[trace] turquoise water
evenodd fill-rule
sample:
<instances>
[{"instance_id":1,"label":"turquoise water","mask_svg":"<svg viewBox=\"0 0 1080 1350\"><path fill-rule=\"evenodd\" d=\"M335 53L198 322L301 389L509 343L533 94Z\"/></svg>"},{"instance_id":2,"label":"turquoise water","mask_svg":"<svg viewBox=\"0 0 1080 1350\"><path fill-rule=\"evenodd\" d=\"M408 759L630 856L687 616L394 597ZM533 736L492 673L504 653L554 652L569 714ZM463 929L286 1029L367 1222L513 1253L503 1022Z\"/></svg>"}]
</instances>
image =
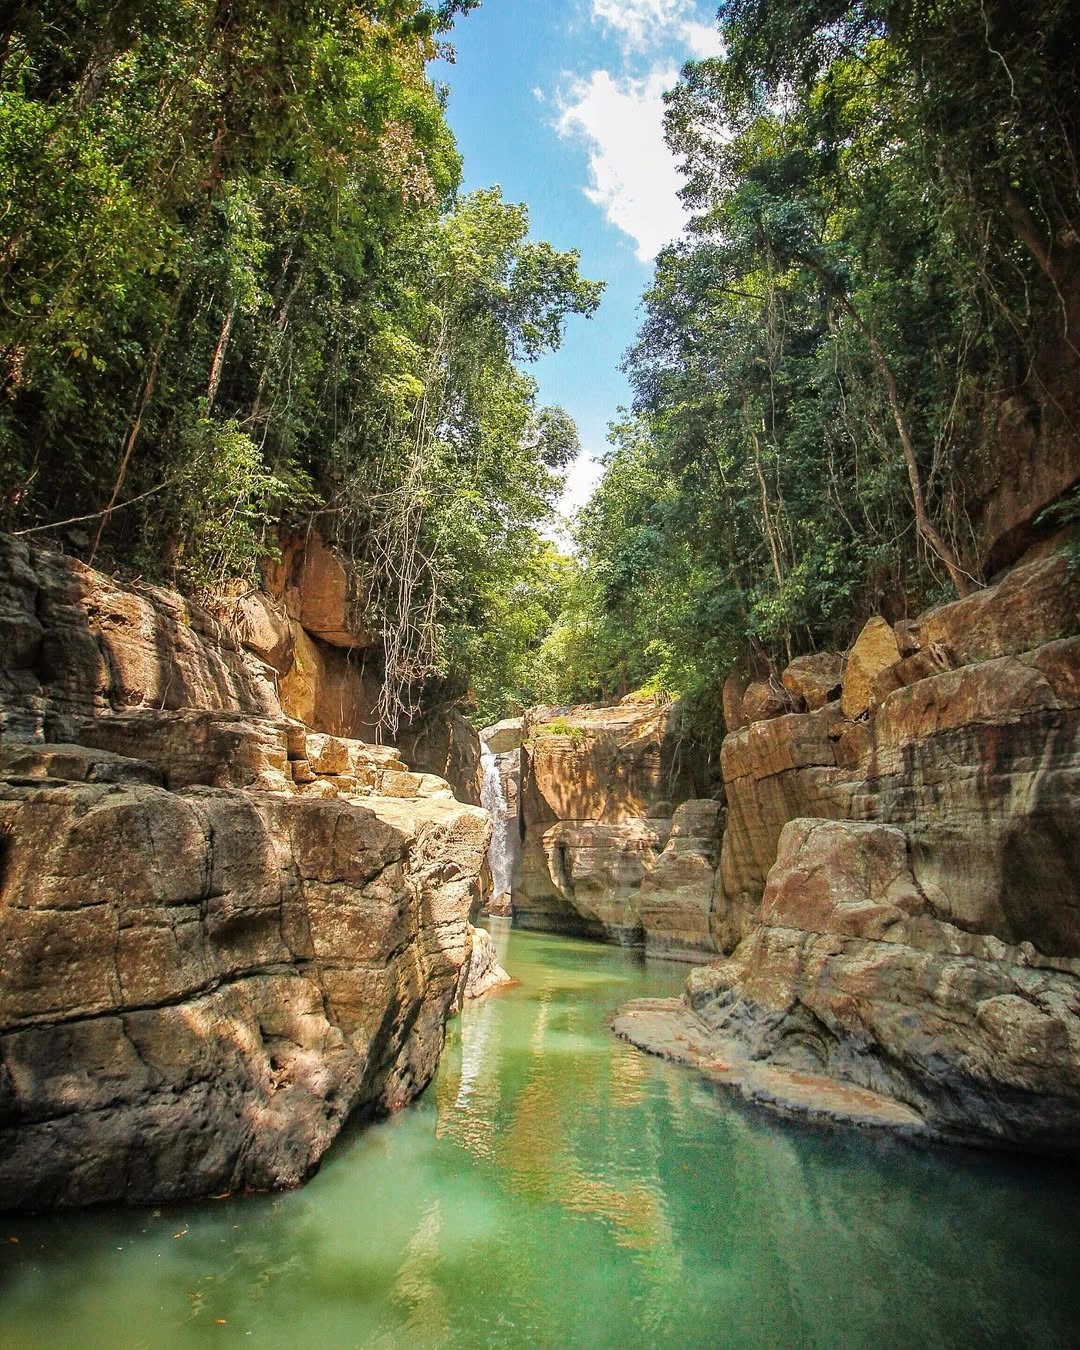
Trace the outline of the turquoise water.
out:
<instances>
[{"instance_id":1,"label":"turquoise water","mask_svg":"<svg viewBox=\"0 0 1080 1350\"><path fill-rule=\"evenodd\" d=\"M0 1347L77 1350L216 1346L307 1347L653 1346L722 1347L1047 1347L1080 1345L1080 1180L1061 1166L970 1153L927 1151L845 1132L817 1132L755 1113L695 1077L614 1041L603 1025L612 1009L629 997L678 992L687 971L609 948L505 930L496 935L521 986L473 1006L453 1028L438 1076L420 1102L383 1124L345 1137L310 1184L296 1192L156 1211L99 1212L36 1220L0 1218Z\"/></svg>"}]
</instances>

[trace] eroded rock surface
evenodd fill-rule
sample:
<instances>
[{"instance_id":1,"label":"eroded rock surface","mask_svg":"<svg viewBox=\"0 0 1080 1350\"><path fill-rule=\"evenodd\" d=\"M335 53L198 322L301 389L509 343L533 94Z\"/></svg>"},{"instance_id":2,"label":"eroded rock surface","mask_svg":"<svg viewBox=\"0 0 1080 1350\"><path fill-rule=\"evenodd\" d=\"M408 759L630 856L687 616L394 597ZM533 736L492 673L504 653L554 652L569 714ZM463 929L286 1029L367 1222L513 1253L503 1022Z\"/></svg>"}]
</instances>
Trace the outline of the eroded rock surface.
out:
<instances>
[{"instance_id":1,"label":"eroded rock surface","mask_svg":"<svg viewBox=\"0 0 1080 1350\"><path fill-rule=\"evenodd\" d=\"M116 1201L157 1201L237 1189L292 1185L308 1174L352 1110L387 1111L406 1102L428 1081L438 1059L446 1016L457 995L470 954L469 909L487 841L488 819L474 808L430 800L403 812L397 802L326 800L198 787L173 792L145 785L49 781L0 787L4 855L0 939L5 955L0 983L0 1207L37 1208Z\"/></svg>"},{"instance_id":2,"label":"eroded rock surface","mask_svg":"<svg viewBox=\"0 0 1080 1350\"><path fill-rule=\"evenodd\" d=\"M125 588L71 560L0 538L0 950L0 1208L46 1208L106 1202L147 1202L296 1184L311 1171L350 1113L381 1113L406 1103L432 1076L448 1017L463 995L473 942L470 924L491 829L488 813L457 802L444 778L410 770L396 749L312 730L283 713L273 672L220 620L165 591ZM270 619L256 639L273 655Z\"/></svg>"},{"instance_id":3,"label":"eroded rock surface","mask_svg":"<svg viewBox=\"0 0 1080 1350\"><path fill-rule=\"evenodd\" d=\"M472 940L471 955L464 992L464 999L474 1001L499 988L504 988L515 983L513 977L502 967L498 950L491 934L485 928L471 928Z\"/></svg>"},{"instance_id":4,"label":"eroded rock surface","mask_svg":"<svg viewBox=\"0 0 1080 1350\"><path fill-rule=\"evenodd\" d=\"M458 800L480 806L482 781L480 736L458 711L450 709L431 713L401 728L396 740L403 756L415 770L432 773L450 782Z\"/></svg>"},{"instance_id":5,"label":"eroded rock surface","mask_svg":"<svg viewBox=\"0 0 1080 1350\"><path fill-rule=\"evenodd\" d=\"M702 765L680 734L678 708L626 699L615 706L529 710L521 754L520 813L522 841L513 881L513 920L521 926L593 937L693 957L715 949L708 928L709 901L688 898L687 877L704 875L701 858L717 851L717 803L677 816L675 804L697 797L703 780ZM673 829L673 815L680 821L677 835Z\"/></svg>"},{"instance_id":6,"label":"eroded rock surface","mask_svg":"<svg viewBox=\"0 0 1080 1350\"><path fill-rule=\"evenodd\" d=\"M170 591L152 587L126 588L75 560L0 535L0 733L15 740L75 741L82 722L124 709L145 708L165 711L192 708L227 710L260 717L281 717L274 670L243 647L232 630L206 611Z\"/></svg>"},{"instance_id":7,"label":"eroded rock surface","mask_svg":"<svg viewBox=\"0 0 1080 1350\"><path fill-rule=\"evenodd\" d=\"M864 629L860 660L848 656L842 702L749 725L726 738L721 759L728 810L718 881L712 891L710 927L716 945L729 959L693 972L682 1004L629 1008L615 1028L633 1042L698 1066L781 1110L895 1126L949 1139L1074 1152L1080 1140L1080 810L1080 591L1062 553L1042 548L994 587L920 617L899 642L883 622Z\"/></svg>"}]
</instances>

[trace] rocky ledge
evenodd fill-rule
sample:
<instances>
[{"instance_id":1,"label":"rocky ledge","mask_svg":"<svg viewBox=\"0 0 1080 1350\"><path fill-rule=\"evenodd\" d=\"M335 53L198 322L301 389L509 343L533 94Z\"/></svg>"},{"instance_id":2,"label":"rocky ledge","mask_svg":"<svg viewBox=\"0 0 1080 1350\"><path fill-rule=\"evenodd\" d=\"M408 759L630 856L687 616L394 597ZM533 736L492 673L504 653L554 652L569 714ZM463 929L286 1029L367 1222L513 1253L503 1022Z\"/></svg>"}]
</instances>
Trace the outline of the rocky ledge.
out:
<instances>
[{"instance_id":1,"label":"rocky ledge","mask_svg":"<svg viewBox=\"0 0 1080 1350\"><path fill-rule=\"evenodd\" d=\"M757 718L725 738L722 760L728 815L708 924L724 959L692 971L681 1003L630 1005L614 1019L615 1032L645 1049L695 1065L778 1110L891 1127L950 1141L1073 1153L1080 1149L1080 810L1080 595L1065 552L1045 545L994 586L896 629L873 619L846 658L820 661L813 689L798 668L774 683L779 708L767 713L759 690L741 706ZM782 692L799 695L808 711L792 711Z\"/></svg>"},{"instance_id":2,"label":"rocky ledge","mask_svg":"<svg viewBox=\"0 0 1080 1350\"><path fill-rule=\"evenodd\" d=\"M0 1208L44 1208L111 1201L147 1202L296 1184L309 1174L349 1114L386 1112L406 1103L428 1082L438 1061L446 1018L460 1002L471 951L470 912L491 829L487 813L446 799L311 797L253 789L189 786L173 791L151 782L154 764L80 747L12 748L0 790L0 940L5 954L0 981Z\"/></svg>"},{"instance_id":3,"label":"rocky ledge","mask_svg":"<svg viewBox=\"0 0 1080 1350\"><path fill-rule=\"evenodd\" d=\"M405 1104L431 1079L442 1047L445 1021L465 997L474 941L468 915L477 903L491 824L487 812L459 803L441 777L410 771L395 749L310 730L284 714L272 674L227 627L170 592L122 587L68 559L0 541L0 911L0 1209L40 1209L110 1202L147 1203L296 1184L311 1172L350 1114L380 1114Z\"/></svg>"},{"instance_id":4,"label":"rocky ledge","mask_svg":"<svg viewBox=\"0 0 1080 1350\"><path fill-rule=\"evenodd\" d=\"M724 813L721 802L701 798L706 776L704 761L683 738L678 704L630 697L617 704L531 709L526 716L521 754L519 819L522 839L514 871L512 905L515 925L644 947L650 954L700 961L717 951L709 927L712 888L718 862Z\"/></svg>"}]
</instances>

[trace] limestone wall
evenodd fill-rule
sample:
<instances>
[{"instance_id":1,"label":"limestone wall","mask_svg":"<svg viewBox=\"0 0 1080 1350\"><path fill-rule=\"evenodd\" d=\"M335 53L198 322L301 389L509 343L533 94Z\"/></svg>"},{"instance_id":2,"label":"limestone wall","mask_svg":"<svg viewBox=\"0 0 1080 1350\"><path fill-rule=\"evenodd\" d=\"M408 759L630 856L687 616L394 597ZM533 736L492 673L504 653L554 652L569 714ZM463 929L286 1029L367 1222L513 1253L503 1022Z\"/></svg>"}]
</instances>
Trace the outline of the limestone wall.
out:
<instances>
[{"instance_id":1,"label":"limestone wall","mask_svg":"<svg viewBox=\"0 0 1080 1350\"><path fill-rule=\"evenodd\" d=\"M724 1064L721 1077L780 1110L896 1127L954 1140L1075 1152L1080 1138L1080 585L1060 547L1036 550L996 586L927 613L895 634L874 620L844 659L844 683L819 709L756 720L726 738L721 759L729 814L709 923L717 947L731 958L694 972L682 1007L630 1009L618 1029L641 1045L704 1066Z\"/></svg>"},{"instance_id":2,"label":"limestone wall","mask_svg":"<svg viewBox=\"0 0 1080 1350\"><path fill-rule=\"evenodd\" d=\"M630 699L614 706L529 710L524 726L519 805L521 848L514 875L512 906L516 925L645 946L652 952L694 958L715 950L709 927L712 881L719 851L721 804L697 800L705 782L704 764L692 743L683 738L677 706Z\"/></svg>"}]
</instances>

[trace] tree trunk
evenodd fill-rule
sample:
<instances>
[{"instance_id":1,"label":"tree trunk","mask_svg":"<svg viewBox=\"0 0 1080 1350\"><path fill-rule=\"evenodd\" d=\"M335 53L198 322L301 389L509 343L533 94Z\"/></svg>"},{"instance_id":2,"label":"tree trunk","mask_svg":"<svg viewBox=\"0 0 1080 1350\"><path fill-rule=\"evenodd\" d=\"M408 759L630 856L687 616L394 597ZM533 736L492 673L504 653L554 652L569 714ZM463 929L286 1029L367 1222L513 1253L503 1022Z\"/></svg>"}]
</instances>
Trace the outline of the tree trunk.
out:
<instances>
[{"instance_id":1,"label":"tree trunk","mask_svg":"<svg viewBox=\"0 0 1080 1350\"><path fill-rule=\"evenodd\" d=\"M856 309L847 295L817 261L803 254L797 254L794 259L816 274L824 283L830 295L837 301L863 334L884 382L891 413L898 432L911 489L917 528L933 552L946 568L957 594L962 597L971 593L976 587L976 580L963 570L955 553L942 536L931 519L926 506L922 480L910 431L900 397L896 380L886 354L867 323Z\"/></svg>"}]
</instances>

